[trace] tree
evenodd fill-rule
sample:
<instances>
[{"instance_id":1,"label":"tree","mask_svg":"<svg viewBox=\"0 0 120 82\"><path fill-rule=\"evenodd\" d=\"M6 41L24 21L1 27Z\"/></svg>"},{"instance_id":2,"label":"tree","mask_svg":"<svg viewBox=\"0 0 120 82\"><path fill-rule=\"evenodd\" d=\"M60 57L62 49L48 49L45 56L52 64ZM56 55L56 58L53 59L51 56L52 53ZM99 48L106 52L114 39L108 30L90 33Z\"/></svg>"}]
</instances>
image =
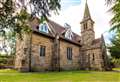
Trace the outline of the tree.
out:
<instances>
[{"instance_id":1,"label":"tree","mask_svg":"<svg viewBox=\"0 0 120 82\"><path fill-rule=\"evenodd\" d=\"M110 10L113 14L114 15L112 19L111 18L111 23L112 29L110 30L115 30L120 31L120 0L106 0L108 5L109 5L113 6L110 8Z\"/></svg>"},{"instance_id":2,"label":"tree","mask_svg":"<svg viewBox=\"0 0 120 82\"><path fill-rule=\"evenodd\" d=\"M50 12L53 11L57 13L58 9L60 9L60 3L59 5L60 0L0 0L0 37L4 37L5 39L5 40L14 41L10 39L12 39L17 35L19 35L21 39L22 38L22 34L23 32L27 33L31 32L31 30L28 23L28 20L32 19L33 16L37 16L42 19L47 19L48 16L50 16ZM9 35L9 38L7 38L8 36L7 31L11 32L13 34ZM31 13L28 14L27 9L29 5L30 11ZM19 10L21 12L15 12ZM4 49L4 47L1 48Z\"/></svg>"},{"instance_id":3,"label":"tree","mask_svg":"<svg viewBox=\"0 0 120 82\"><path fill-rule=\"evenodd\" d=\"M28 7L26 6L29 6L31 14L35 16L44 17L46 20L49 15L50 17L50 11L54 11L57 12L58 10L59 8L60 10L60 3L59 5L60 0L0 0L0 31L3 31L3 29L8 28L14 28L16 26L17 28L16 24L16 20L21 21L15 16L21 13L14 14L17 13L14 11L17 11L19 9L27 11L27 9ZM25 13L25 15L24 18L26 15ZM3 33L4 35L4 32Z\"/></svg>"},{"instance_id":4,"label":"tree","mask_svg":"<svg viewBox=\"0 0 120 82\"><path fill-rule=\"evenodd\" d=\"M29 6L30 10L32 16L39 16L41 18L45 18L46 20L49 15L50 17L50 11L54 11L57 12L58 10L59 8L60 10L60 3L59 5L60 0L0 0L0 29L1 35L5 35L5 31L6 27L8 29L10 29L16 33L20 33L21 29L22 31L21 27L23 26L21 26L23 23L26 27L27 23L24 24L24 23L25 21L23 20L29 20L30 17L27 12L27 6ZM16 15L16 11L19 10L20 8L20 13L17 13ZM20 22L22 23L17 23Z\"/></svg>"},{"instance_id":5,"label":"tree","mask_svg":"<svg viewBox=\"0 0 120 82\"><path fill-rule=\"evenodd\" d=\"M120 58L120 33L119 32L117 33L116 34L111 40L111 44L112 43L110 47L108 47L110 51L111 55L113 58L118 58L116 59Z\"/></svg>"},{"instance_id":6,"label":"tree","mask_svg":"<svg viewBox=\"0 0 120 82\"><path fill-rule=\"evenodd\" d=\"M109 5L113 6L110 8L110 10L113 14L113 17L110 22L111 22L112 29L111 27L110 31L114 31L115 36L114 34L114 36L111 40L111 45L112 46L108 47L110 51L112 57L112 61L110 62L114 63L115 67L116 65L120 65L120 0L106 0L108 5Z\"/></svg>"},{"instance_id":7,"label":"tree","mask_svg":"<svg viewBox=\"0 0 120 82\"><path fill-rule=\"evenodd\" d=\"M106 0L108 5L111 5L110 12L114 13L113 14L113 17L110 22L111 22L111 25L112 27L110 31L115 31L115 35L114 36L111 40L112 46L110 47L109 48L112 56L116 58L120 58L120 0Z\"/></svg>"}]
</instances>

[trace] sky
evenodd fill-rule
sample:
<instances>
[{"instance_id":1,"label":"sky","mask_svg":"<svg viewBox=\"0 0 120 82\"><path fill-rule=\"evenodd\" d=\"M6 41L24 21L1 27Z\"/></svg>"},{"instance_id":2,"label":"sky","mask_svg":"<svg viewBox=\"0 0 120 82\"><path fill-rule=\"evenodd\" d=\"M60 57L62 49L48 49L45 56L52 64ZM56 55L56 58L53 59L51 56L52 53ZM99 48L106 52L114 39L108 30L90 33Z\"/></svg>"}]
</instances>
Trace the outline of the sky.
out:
<instances>
[{"instance_id":1,"label":"sky","mask_svg":"<svg viewBox=\"0 0 120 82\"><path fill-rule=\"evenodd\" d=\"M71 27L73 31L74 32L80 35L80 27L81 29L80 23L82 20L84 12L84 8L85 6L86 0L61 0L60 5L61 3L61 10L59 11L59 15L55 15L53 12L52 15L50 18L52 20L63 26L64 26L65 23L68 23ZM91 16L93 20L94 21L95 21L94 29L95 31L95 37L97 38L101 37L101 34L105 35L104 36L104 40L105 38L106 43L110 43L109 39L112 37L110 33L108 32L110 28L110 26L109 22L112 17L112 15L109 11L108 13L109 7L105 4L105 0L87 0L87 1L91 15Z\"/></svg>"},{"instance_id":2,"label":"sky","mask_svg":"<svg viewBox=\"0 0 120 82\"><path fill-rule=\"evenodd\" d=\"M67 24L71 25L71 27L73 31L74 32L80 35L80 27L81 29L80 23L82 20L84 12L84 8L85 6L86 0L61 0L61 10L59 11L59 15L55 15L53 12L52 15L50 18L52 20L63 26L64 26L65 23L69 23ZM91 15L92 18L95 23L94 27L95 33L96 34L95 37L97 38L101 37L101 34L103 34L105 39L108 44L109 42L109 38L111 37L109 33L108 32L110 28L110 26L109 22L112 17L112 15L109 11L108 13L109 7L105 4L105 0L87 0L87 1Z\"/></svg>"}]
</instances>

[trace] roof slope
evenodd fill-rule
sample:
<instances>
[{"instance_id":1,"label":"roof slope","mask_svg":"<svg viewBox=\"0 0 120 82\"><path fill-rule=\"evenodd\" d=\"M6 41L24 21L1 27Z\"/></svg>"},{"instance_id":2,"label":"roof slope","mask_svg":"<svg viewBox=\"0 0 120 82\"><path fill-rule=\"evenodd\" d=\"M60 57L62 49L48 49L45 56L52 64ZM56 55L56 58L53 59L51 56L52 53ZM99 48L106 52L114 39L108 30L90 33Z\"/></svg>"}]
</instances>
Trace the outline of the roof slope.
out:
<instances>
[{"instance_id":1,"label":"roof slope","mask_svg":"<svg viewBox=\"0 0 120 82\"><path fill-rule=\"evenodd\" d=\"M64 34L66 31L65 27L62 26L50 20L47 22L50 23L56 32L57 33L61 36L65 38L64 35ZM73 36L72 41L79 42L80 40L80 36L77 34L73 32Z\"/></svg>"},{"instance_id":2,"label":"roof slope","mask_svg":"<svg viewBox=\"0 0 120 82\"><path fill-rule=\"evenodd\" d=\"M94 40L93 41L92 43L93 47L101 47L103 40L102 42L102 38L98 38Z\"/></svg>"},{"instance_id":3,"label":"roof slope","mask_svg":"<svg viewBox=\"0 0 120 82\"><path fill-rule=\"evenodd\" d=\"M49 26L52 31L53 32L49 32L48 35L54 35L59 34L60 37L61 35L61 37L66 39L64 35L66 31L65 27L62 26L58 24L51 20L48 20L47 22ZM38 28L39 24L37 20L39 19L37 18L33 18L35 19L31 21L30 24L33 30L39 32L38 30L39 26ZM77 34L73 32L73 36L71 40L72 41L78 43L80 42L80 36Z\"/></svg>"}]
</instances>

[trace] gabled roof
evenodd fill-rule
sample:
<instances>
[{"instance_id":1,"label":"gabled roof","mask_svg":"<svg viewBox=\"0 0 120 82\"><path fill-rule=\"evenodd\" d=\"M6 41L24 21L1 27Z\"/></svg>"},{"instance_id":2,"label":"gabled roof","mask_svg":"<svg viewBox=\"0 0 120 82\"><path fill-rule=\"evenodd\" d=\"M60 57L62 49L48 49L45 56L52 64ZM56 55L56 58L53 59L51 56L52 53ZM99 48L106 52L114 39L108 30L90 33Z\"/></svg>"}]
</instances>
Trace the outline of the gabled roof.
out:
<instances>
[{"instance_id":1,"label":"gabled roof","mask_svg":"<svg viewBox=\"0 0 120 82\"><path fill-rule=\"evenodd\" d=\"M101 47L102 43L102 38L98 38L94 40L93 41L92 43L93 47Z\"/></svg>"},{"instance_id":2,"label":"gabled roof","mask_svg":"<svg viewBox=\"0 0 120 82\"><path fill-rule=\"evenodd\" d=\"M55 36L54 35L59 34L60 37L66 39L64 33L65 35L66 30L65 27L62 26L58 24L51 20L48 20L47 22L49 26L51 29L51 31L49 31L48 36L50 35L51 37L51 34L54 38ZM30 24L33 30L37 32L41 33L41 32L38 31L38 28L39 24L37 20L39 19L37 18L34 19L34 20L30 22ZM80 43L80 36L77 34L73 32L73 36L71 40L70 39L67 41L72 41L73 42L81 44ZM42 33L42 34L43 34L44 33Z\"/></svg>"},{"instance_id":3,"label":"gabled roof","mask_svg":"<svg viewBox=\"0 0 120 82\"><path fill-rule=\"evenodd\" d=\"M98 38L94 40L93 43L94 44L101 43L102 39L100 38Z\"/></svg>"},{"instance_id":4,"label":"gabled roof","mask_svg":"<svg viewBox=\"0 0 120 82\"><path fill-rule=\"evenodd\" d=\"M48 20L48 24L51 25L54 30L57 34L61 35L61 33L66 29L60 25L56 23L51 20Z\"/></svg>"},{"instance_id":5,"label":"gabled roof","mask_svg":"<svg viewBox=\"0 0 120 82\"><path fill-rule=\"evenodd\" d=\"M67 30L66 31L65 27L62 26L50 20L47 22L50 23L53 27L56 32L57 33L61 36L65 38L64 36L66 35L64 35ZM73 32L73 36L71 40L77 42L81 41L80 40L80 36L77 34Z\"/></svg>"}]
</instances>

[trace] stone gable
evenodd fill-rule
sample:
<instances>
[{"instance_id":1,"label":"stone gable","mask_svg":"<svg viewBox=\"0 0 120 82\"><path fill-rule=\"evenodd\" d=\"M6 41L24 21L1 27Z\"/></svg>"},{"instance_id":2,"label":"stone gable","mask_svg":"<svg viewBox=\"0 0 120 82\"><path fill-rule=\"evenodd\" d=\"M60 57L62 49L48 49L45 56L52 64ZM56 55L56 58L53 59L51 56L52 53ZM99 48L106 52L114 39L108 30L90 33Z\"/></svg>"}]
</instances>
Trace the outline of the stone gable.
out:
<instances>
[{"instance_id":1,"label":"stone gable","mask_svg":"<svg viewBox=\"0 0 120 82\"><path fill-rule=\"evenodd\" d=\"M79 65L80 59L80 46L77 46L73 44L71 44L65 41L61 40L60 41L60 68L64 70L71 70L80 69L80 63ZM68 47L72 48L72 60L68 60L67 57L67 49Z\"/></svg>"}]
</instances>

